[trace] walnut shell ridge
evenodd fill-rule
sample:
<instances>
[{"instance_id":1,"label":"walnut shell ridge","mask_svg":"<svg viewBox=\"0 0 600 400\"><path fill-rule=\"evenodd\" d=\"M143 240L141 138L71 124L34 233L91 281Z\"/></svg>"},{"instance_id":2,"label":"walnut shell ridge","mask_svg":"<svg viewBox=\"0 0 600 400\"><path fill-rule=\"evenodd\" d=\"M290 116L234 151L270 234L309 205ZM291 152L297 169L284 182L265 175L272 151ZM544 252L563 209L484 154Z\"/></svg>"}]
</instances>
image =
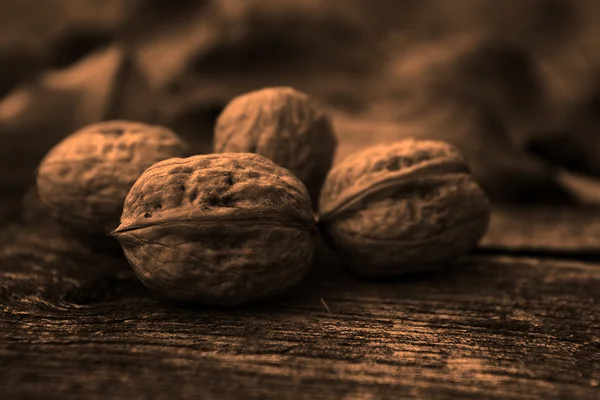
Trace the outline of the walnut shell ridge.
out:
<instances>
[{"instance_id":1,"label":"walnut shell ridge","mask_svg":"<svg viewBox=\"0 0 600 400\"><path fill-rule=\"evenodd\" d=\"M222 153L170 159L157 163L146 170L132 187L126 198L120 226L112 233L119 241L131 266L141 281L148 287L172 299L226 306L233 306L268 297L284 291L299 282L309 269L314 253L316 230L312 206L307 189L291 172L260 155L248 153Z\"/></svg>"},{"instance_id":2,"label":"walnut shell ridge","mask_svg":"<svg viewBox=\"0 0 600 400\"><path fill-rule=\"evenodd\" d=\"M188 147L179 136L166 127L123 120L111 120L85 126L64 139L53 148L40 163L37 173L37 187L40 199L59 220L80 231L97 234L107 234L118 226L124 200L130 188L143 171L156 162L176 156L181 157L187 155Z\"/></svg>"},{"instance_id":3,"label":"walnut shell ridge","mask_svg":"<svg viewBox=\"0 0 600 400\"><path fill-rule=\"evenodd\" d=\"M487 196L473 178L467 161L453 146L441 141L407 139L402 141L375 145L350 155L331 169L323 187L319 207L319 224L325 239L347 266L361 275L375 277L391 276L440 267L465 254L476 246L488 227L490 215L490 205Z\"/></svg>"},{"instance_id":4,"label":"walnut shell ridge","mask_svg":"<svg viewBox=\"0 0 600 400\"><path fill-rule=\"evenodd\" d=\"M219 116L215 126L213 149L215 153L230 152L244 152L257 153L288 169L300 179L307 187L314 205L316 206L324 179L333 162L338 142L331 120L316 101L306 94L290 87L269 87L243 94L231 100Z\"/></svg>"}]
</instances>

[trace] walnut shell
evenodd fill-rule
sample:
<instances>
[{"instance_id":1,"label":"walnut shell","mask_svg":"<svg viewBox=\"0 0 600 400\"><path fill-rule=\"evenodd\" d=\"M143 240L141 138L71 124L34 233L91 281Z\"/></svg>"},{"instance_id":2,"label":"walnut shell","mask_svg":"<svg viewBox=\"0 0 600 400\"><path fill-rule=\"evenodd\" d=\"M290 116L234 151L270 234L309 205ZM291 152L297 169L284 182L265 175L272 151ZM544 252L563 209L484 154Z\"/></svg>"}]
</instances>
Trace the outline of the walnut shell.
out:
<instances>
[{"instance_id":1,"label":"walnut shell","mask_svg":"<svg viewBox=\"0 0 600 400\"><path fill-rule=\"evenodd\" d=\"M452 146L444 142L407 139L399 142L379 144L350 155L332 168L328 175L321 194L319 223L326 240L345 263L358 274L373 277L398 275L407 272L425 270L441 266L466 253L476 246L488 227L490 214L490 205L486 195L472 176L466 159Z\"/></svg>"},{"instance_id":2,"label":"walnut shell","mask_svg":"<svg viewBox=\"0 0 600 400\"><path fill-rule=\"evenodd\" d=\"M145 286L173 299L228 306L236 305L268 297L283 291L299 282L308 270L313 257L316 233L311 201L304 185L287 170L258 154L244 153L222 153L170 159L158 163L147 169L134 184L126 198L120 226L112 233L119 241L131 266Z\"/></svg>"},{"instance_id":3,"label":"walnut shell","mask_svg":"<svg viewBox=\"0 0 600 400\"><path fill-rule=\"evenodd\" d=\"M187 146L175 133L165 127L121 120L112 120L86 126L67 137L53 148L45 157L39 166L37 176L37 187L40 199L55 215L59 220L80 231L93 234L106 234L118 226L124 200L130 188L146 168L159 161L176 156L187 156Z\"/></svg>"},{"instance_id":4,"label":"walnut shell","mask_svg":"<svg viewBox=\"0 0 600 400\"><path fill-rule=\"evenodd\" d=\"M289 170L299 178L307 187L314 205L317 205L322 184L333 162L338 143L333 128L332 121L317 102L304 93L290 87L273 87L250 92L239 96L230 101L218 118L215 127L213 148L215 153L232 152L248 152L260 154Z\"/></svg>"}]
</instances>

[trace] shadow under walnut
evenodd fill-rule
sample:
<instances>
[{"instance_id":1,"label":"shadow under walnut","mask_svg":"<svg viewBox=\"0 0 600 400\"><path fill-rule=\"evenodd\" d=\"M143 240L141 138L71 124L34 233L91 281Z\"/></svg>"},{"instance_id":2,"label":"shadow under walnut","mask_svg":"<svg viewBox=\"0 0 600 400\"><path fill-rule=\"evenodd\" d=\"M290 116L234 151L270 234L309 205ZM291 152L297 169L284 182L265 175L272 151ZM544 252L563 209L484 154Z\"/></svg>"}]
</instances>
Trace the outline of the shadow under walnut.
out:
<instances>
[{"instance_id":1,"label":"shadow under walnut","mask_svg":"<svg viewBox=\"0 0 600 400\"><path fill-rule=\"evenodd\" d=\"M87 240L79 234L65 228L51 218L44 217L43 210L34 211L30 208L21 221L7 227L0 246L0 302L17 307L48 307L58 309L77 308L77 304L83 304L122 295L124 293L142 293L146 290L136 279L123 254L114 247L107 250L94 241Z\"/></svg>"}]
</instances>

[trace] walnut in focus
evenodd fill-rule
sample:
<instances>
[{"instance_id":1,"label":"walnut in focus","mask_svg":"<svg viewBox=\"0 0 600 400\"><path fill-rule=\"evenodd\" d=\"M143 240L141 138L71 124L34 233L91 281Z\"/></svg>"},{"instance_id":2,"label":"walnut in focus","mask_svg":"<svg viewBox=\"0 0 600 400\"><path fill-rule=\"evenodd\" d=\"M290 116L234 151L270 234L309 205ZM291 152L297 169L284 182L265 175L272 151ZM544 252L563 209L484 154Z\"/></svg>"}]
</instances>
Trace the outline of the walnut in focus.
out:
<instances>
[{"instance_id":1,"label":"walnut in focus","mask_svg":"<svg viewBox=\"0 0 600 400\"><path fill-rule=\"evenodd\" d=\"M39 197L58 219L76 230L92 234L107 234L118 226L124 199L133 184L146 168L157 162L171 157L187 155L187 146L176 134L166 127L121 120L112 120L89 125L82 128L66 138L58 144L48 153L39 166L37 176L37 186Z\"/></svg>"},{"instance_id":2,"label":"walnut in focus","mask_svg":"<svg viewBox=\"0 0 600 400\"><path fill-rule=\"evenodd\" d=\"M487 197L472 176L466 160L455 148L445 142L408 139L392 143L379 144L351 154L331 170L324 184L319 207L319 222L325 239L347 265L360 275L374 277L393 276L408 272L427 270L441 266L468 252L475 247L487 229L490 215L490 205Z\"/></svg>"},{"instance_id":3,"label":"walnut in focus","mask_svg":"<svg viewBox=\"0 0 600 400\"><path fill-rule=\"evenodd\" d=\"M323 181L332 164L337 146L337 140L330 117L323 111L320 105L306 94L290 87L273 87L250 92L234 98L225 108L217 120L215 131L213 148L215 153L234 152L249 152L263 155L282 167L287 168L305 184L310 194L312 202L316 206Z\"/></svg>"},{"instance_id":4,"label":"walnut in focus","mask_svg":"<svg viewBox=\"0 0 600 400\"><path fill-rule=\"evenodd\" d=\"M171 159L160 162L147 169L134 184L126 198L120 226L111 234L119 240L131 266L141 281L148 287L170 298L226 306L232 306L268 297L285 290L298 283L308 270L313 258L316 232L311 202L306 187L287 170L258 154L244 153L223 153Z\"/></svg>"}]
</instances>

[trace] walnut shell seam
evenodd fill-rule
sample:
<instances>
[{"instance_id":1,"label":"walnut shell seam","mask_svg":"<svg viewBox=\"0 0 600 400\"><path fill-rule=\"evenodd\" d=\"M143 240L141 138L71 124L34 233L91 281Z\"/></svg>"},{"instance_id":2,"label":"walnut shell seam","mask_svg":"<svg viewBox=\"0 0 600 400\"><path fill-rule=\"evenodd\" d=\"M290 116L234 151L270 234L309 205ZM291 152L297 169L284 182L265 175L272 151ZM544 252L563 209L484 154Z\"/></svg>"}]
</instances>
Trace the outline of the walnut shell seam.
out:
<instances>
[{"instance_id":1,"label":"walnut shell seam","mask_svg":"<svg viewBox=\"0 0 600 400\"><path fill-rule=\"evenodd\" d=\"M146 224L134 224L127 226L119 227L108 235L115 236L122 233L148 228L152 228L153 226L176 225L181 222L196 222L205 225L218 225L229 222L235 223L238 226L272 226L286 228L312 231L316 233L316 229L314 221L301 221L291 218L254 215L246 216L196 216L164 219L150 222Z\"/></svg>"},{"instance_id":2,"label":"walnut shell seam","mask_svg":"<svg viewBox=\"0 0 600 400\"><path fill-rule=\"evenodd\" d=\"M341 215L360 206L365 200L374 196L386 190L397 188L399 189L418 180L423 181L437 181L441 180L445 181L455 179L462 176L470 176L470 171L466 165L446 160L437 160L428 162L425 166L422 164L394 173L367 186L363 185L347 190L347 196L340 195L338 201L327 207L318 215L317 220L319 222L331 221L337 219Z\"/></svg>"}]
</instances>

